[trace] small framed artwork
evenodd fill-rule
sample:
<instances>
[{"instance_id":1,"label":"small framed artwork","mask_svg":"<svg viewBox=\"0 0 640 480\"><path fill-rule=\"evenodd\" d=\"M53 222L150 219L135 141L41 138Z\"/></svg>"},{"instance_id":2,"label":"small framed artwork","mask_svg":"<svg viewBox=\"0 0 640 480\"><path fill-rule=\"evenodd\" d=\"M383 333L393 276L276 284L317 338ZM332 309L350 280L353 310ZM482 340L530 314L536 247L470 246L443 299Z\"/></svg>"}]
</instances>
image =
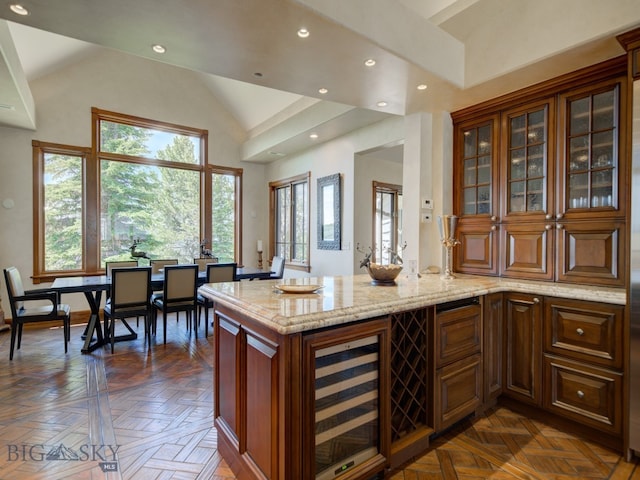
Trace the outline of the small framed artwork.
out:
<instances>
[{"instance_id":1,"label":"small framed artwork","mask_svg":"<svg viewBox=\"0 0 640 480\"><path fill-rule=\"evenodd\" d=\"M317 179L318 190L317 195L317 239L318 249L333 250L341 250L341 180L340 173L328 176Z\"/></svg>"}]
</instances>

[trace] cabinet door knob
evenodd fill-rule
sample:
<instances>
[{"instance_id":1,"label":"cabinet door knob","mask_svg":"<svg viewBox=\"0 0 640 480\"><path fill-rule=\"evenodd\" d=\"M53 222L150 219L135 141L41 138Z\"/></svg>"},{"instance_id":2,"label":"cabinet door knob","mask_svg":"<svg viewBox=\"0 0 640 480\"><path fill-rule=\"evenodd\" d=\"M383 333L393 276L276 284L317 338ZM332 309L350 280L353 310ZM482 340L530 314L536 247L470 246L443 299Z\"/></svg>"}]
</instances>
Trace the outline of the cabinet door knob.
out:
<instances>
[{"instance_id":1,"label":"cabinet door knob","mask_svg":"<svg viewBox=\"0 0 640 480\"><path fill-rule=\"evenodd\" d=\"M578 390L577 392L577 396L579 399L583 399L585 395L581 390Z\"/></svg>"},{"instance_id":2,"label":"cabinet door knob","mask_svg":"<svg viewBox=\"0 0 640 480\"><path fill-rule=\"evenodd\" d=\"M497 226L495 225L493 225L490 227L491 231L495 231L497 230Z\"/></svg>"},{"instance_id":3,"label":"cabinet door knob","mask_svg":"<svg viewBox=\"0 0 640 480\"><path fill-rule=\"evenodd\" d=\"M562 213L558 213L556 216L556 219L561 219L563 218L563 214Z\"/></svg>"},{"instance_id":4,"label":"cabinet door knob","mask_svg":"<svg viewBox=\"0 0 640 480\"><path fill-rule=\"evenodd\" d=\"M579 336L583 336L584 334L584 330L582 328L578 328L577 327L576 332Z\"/></svg>"},{"instance_id":5,"label":"cabinet door knob","mask_svg":"<svg viewBox=\"0 0 640 480\"><path fill-rule=\"evenodd\" d=\"M552 225L548 224L546 225L545 226L545 230L550 230L554 227Z\"/></svg>"},{"instance_id":6,"label":"cabinet door knob","mask_svg":"<svg viewBox=\"0 0 640 480\"><path fill-rule=\"evenodd\" d=\"M546 214L545 217L546 220L551 220L553 217L553 215L551 214Z\"/></svg>"},{"instance_id":7,"label":"cabinet door knob","mask_svg":"<svg viewBox=\"0 0 640 480\"><path fill-rule=\"evenodd\" d=\"M533 303L537 304L541 302L540 301L538 297L534 297L533 299Z\"/></svg>"},{"instance_id":8,"label":"cabinet door knob","mask_svg":"<svg viewBox=\"0 0 640 480\"><path fill-rule=\"evenodd\" d=\"M561 224L557 224L556 229L559 230L563 229L563 225Z\"/></svg>"},{"instance_id":9,"label":"cabinet door knob","mask_svg":"<svg viewBox=\"0 0 640 480\"><path fill-rule=\"evenodd\" d=\"M493 215L495 216L491 216L490 219L492 222L496 222L497 220L497 216Z\"/></svg>"}]
</instances>

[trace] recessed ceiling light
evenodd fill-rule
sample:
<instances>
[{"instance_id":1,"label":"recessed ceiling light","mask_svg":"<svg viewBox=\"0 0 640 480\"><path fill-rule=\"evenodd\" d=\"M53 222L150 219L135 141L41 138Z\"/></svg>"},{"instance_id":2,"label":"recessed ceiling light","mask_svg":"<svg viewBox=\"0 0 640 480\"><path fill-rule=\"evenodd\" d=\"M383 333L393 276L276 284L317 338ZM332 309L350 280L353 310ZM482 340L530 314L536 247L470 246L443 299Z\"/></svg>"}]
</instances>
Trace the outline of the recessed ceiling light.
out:
<instances>
[{"instance_id":1,"label":"recessed ceiling light","mask_svg":"<svg viewBox=\"0 0 640 480\"><path fill-rule=\"evenodd\" d=\"M10 4L10 10L19 15L25 16L29 14L29 11L23 6L19 4Z\"/></svg>"},{"instance_id":2,"label":"recessed ceiling light","mask_svg":"<svg viewBox=\"0 0 640 480\"><path fill-rule=\"evenodd\" d=\"M253 76L254 75L255 77L259 77L258 78L263 76L264 75L260 72L254 72Z\"/></svg>"},{"instance_id":3,"label":"recessed ceiling light","mask_svg":"<svg viewBox=\"0 0 640 480\"><path fill-rule=\"evenodd\" d=\"M324 95L324 94L328 93L328 89L324 88L320 88L318 91L319 93Z\"/></svg>"},{"instance_id":4,"label":"recessed ceiling light","mask_svg":"<svg viewBox=\"0 0 640 480\"><path fill-rule=\"evenodd\" d=\"M427 89L427 85L425 84L421 84L417 86L417 89L420 90L425 90Z\"/></svg>"},{"instance_id":5,"label":"recessed ceiling light","mask_svg":"<svg viewBox=\"0 0 640 480\"><path fill-rule=\"evenodd\" d=\"M162 54L166 52L166 48L162 45L158 44L154 44L153 46L152 44L152 49L155 53Z\"/></svg>"},{"instance_id":6,"label":"recessed ceiling light","mask_svg":"<svg viewBox=\"0 0 640 480\"><path fill-rule=\"evenodd\" d=\"M376 61L375 60L370 58L371 59L367 59L364 63L366 66L371 67L375 65L376 63Z\"/></svg>"},{"instance_id":7,"label":"recessed ceiling light","mask_svg":"<svg viewBox=\"0 0 640 480\"><path fill-rule=\"evenodd\" d=\"M297 31L297 35L301 38L305 38L309 37L310 33L306 28L301 28Z\"/></svg>"},{"instance_id":8,"label":"recessed ceiling light","mask_svg":"<svg viewBox=\"0 0 640 480\"><path fill-rule=\"evenodd\" d=\"M316 133L311 133L309 136L309 138L313 139L317 139L318 138L318 134Z\"/></svg>"},{"instance_id":9,"label":"recessed ceiling light","mask_svg":"<svg viewBox=\"0 0 640 480\"><path fill-rule=\"evenodd\" d=\"M380 101L375 104L379 107L384 107L388 105L386 101Z\"/></svg>"},{"instance_id":10,"label":"recessed ceiling light","mask_svg":"<svg viewBox=\"0 0 640 480\"><path fill-rule=\"evenodd\" d=\"M285 156L285 154L281 152L273 151L268 151L269 155L274 156L276 156L280 157Z\"/></svg>"}]
</instances>

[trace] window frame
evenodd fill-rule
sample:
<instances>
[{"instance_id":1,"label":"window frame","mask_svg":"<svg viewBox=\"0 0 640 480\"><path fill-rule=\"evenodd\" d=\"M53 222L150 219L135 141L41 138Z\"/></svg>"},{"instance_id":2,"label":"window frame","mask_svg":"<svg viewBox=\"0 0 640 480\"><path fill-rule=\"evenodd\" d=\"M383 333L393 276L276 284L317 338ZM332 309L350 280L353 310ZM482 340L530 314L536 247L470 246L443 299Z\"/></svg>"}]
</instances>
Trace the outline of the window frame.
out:
<instances>
[{"instance_id":1,"label":"window frame","mask_svg":"<svg viewBox=\"0 0 640 480\"><path fill-rule=\"evenodd\" d=\"M305 243L306 255L306 261L302 262L290 260L293 256L294 242L289 237L289 259L285 258L285 264L290 268L307 272L310 272L310 255L311 251L310 228L310 203L311 171L306 172L306 173L290 177L285 179L269 182L270 201L269 218L270 237L269 254L269 260L276 254L276 233L278 229L276 228L277 210L277 191L282 188L290 187L289 198L291 207L289 213L289 221L292 226L294 222L293 216L295 211L294 190L295 185L306 184L306 203L304 227L306 231L306 239Z\"/></svg>"},{"instance_id":2,"label":"window frame","mask_svg":"<svg viewBox=\"0 0 640 480\"><path fill-rule=\"evenodd\" d=\"M371 261L381 263L382 259L378 257L378 249L383 257L384 249L383 245L377 246L377 224L380 213L377 207L377 198L378 194L388 194L392 196L393 200L392 224L393 230L391 243L387 248L397 252L401 239L398 232L401 230L402 212L399 205L399 199L403 194L403 186L395 184L373 181L372 184L372 243L371 247L372 251Z\"/></svg>"},{"instance_id":3,"label":"window frame","mask_svg":"<svg viewBox=\"0 0 640 480\"><path fill-rule=\"evenodd\" d=\"M45 281L51 281L59 276L81 275L86 269L86 258L88 249L87 240L87 212L86 203L87 173L88 159L92 156L91 148L74 146L33 140L32 145L33 175L33 234L34 238L33 245L33 279L35 284ZM81 212L82 222L82 269L65 271L45 271L45 211L44 207L45 195L44 172L44 161L47 154L65 155L79 157L82 161L82 190L83 203Z\"/></svg>"},{"instance_id":4,"label":"window frame","mask_svg":"<svg viewBox=\"0 0 640 480\"><path fill-rule=\"evenodd\" d=\"M212 174L234 175L236 196L235 202L234 249L237 263L242 264L242 179L243 169L230 167L208 165L208 131L104 110L93 107L91 111L91 129L92 147L74 146L32 140L33 170L33 280L34 284L53 281L56 277L98 275L104 273L100 257L100 165L102 160L110 160L195 171L200 172L200 233L203 238L211 238L212 230ZM82 270L49 271L45 270L45 257L44 164L45 155L50 153L81 157L83 164L82 189ZM100 145L100 124L102 120L111 122L193 136L200 137L200 164L188 164L99 151Z\"/></svg>"}]
</instances>

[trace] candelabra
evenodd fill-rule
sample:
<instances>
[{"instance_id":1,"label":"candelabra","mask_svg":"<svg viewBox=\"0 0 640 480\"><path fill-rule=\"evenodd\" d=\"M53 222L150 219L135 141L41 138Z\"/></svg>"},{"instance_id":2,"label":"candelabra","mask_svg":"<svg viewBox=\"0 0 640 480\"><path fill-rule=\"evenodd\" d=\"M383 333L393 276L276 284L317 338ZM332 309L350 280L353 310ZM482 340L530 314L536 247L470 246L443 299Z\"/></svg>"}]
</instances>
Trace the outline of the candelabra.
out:
<instances>
[{"instance_id":1,"label":"candelabra","mask_svg":"<svg viewBox=\"0 0 640 480\"><path fill-rule=\"evenodd\" d=\"M458 217L454 215L444 215L438 217L438 223L440 234L441 243L442 243L445 249L445 269L442 278L446 280L450 280L455 278L452 272L452 248L460 243L455 237Z\"/></svg>"}]
</instances>

